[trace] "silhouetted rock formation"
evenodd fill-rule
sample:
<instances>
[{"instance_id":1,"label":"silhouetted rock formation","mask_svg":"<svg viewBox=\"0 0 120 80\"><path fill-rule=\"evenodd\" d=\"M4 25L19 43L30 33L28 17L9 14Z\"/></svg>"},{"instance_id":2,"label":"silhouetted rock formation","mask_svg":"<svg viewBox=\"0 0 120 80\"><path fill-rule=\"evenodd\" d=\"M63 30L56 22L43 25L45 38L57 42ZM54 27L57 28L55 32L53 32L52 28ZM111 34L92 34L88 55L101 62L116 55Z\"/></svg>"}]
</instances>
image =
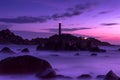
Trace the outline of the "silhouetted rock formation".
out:
<instances>
[{"instance_id":1,"label":"silhouetted rock formation","mask_svg":"<svg viewBox=\"0 0 120 80\"><path fill-rule=\"evenodd\" d=\"M34 74L32 73L39 75L43 75L45 79L46 76L48 78L52 76L56 76L56 75L51 66L47 61L34 57L33 56L25 55L26 56L11 57L4 59L0 61L0 74ZM47 70L52 70L48 72L47 71Z\"/></svg>"},{"instance_id":2,"label":"silhouetted rock formation","mask_svg":"<svg viewBox=\"0 0 120 80\"><path fill-rule=\"evenodd\" d=\"M105 77L105 75L97 75L96 78L100 78L104 79Z\"/></svg>"},{"instance_id":3,"label":"silhouetted rock formation","mask_svg":"<svg viewBox=\"0 0 120 80\"><path fill-rule=\"evenodd\" d=\"M117 50L120 51L120 48Z\"/></svg>"},{"instance_id":4,"label":"silhouetted rock formation","mask_svg":"<svg viewBox=\"0 0 120 80\"><path fill-rule=\"evenodd\" d=\"M40 45L37 48L37 50L73 50L71 51L80 50L88 50L94 47L101 45L110 45L110 44L106 42L102 42L94 38L86 38L86 39L83 37L77 37L70 34L61 34L61 36L57 35L54 35L48 38L36 38L31 40L25 39L24 39L21 37L16 35L9 30L8 29L0 31L0 44L17 44L32 45L37 45L35 44Z\"/></svg>"},{"instance_id":5,"label":"silhouetted rock formation","mask_svg":"<svg viewBox=\"0 0 120 80\"><path fill-rule=\"evenodd\" d=\"M92 53L91 56L97 56L97 53Z\"/></svg>"},{"instance_id":6,"label":"silhouetted rock formation","mask_svg":"<svg viewBox=\"0 0 120 80\"><path fill-rule=\"evenodd\" d=\"M103 45L103 43L93 38L89 38L85 39L82 37L78 37L68 34L63 34L59 37L58 35L54 35L49 38L48 41L47 41L44 43L40 44L37 46L37 50L69 50L73 51L80 50L87 50L99 52L105 52L105 50L100 49L97 47L95 46L102 45ZM109 43L108 45L110 45ZM99 49L96 49L97 48Z\"/></svg>"},{"instance_id":7,"label":"silhouetted rock formation","mask_svg":"<svg viewBox=\"0 0 120 80\"><path fill-rule=\"evenodd\" d=\"M25 40L21 37L16 35L9 30L7 29L5 30L0 31L0 44L28 44L29 42L29 40L25 39Z\"/></svg>"},{"instance_id":8,"label":"silhouetted rock formation","mask_svg":"<svg viewBox=\"0 0 120 80\"><path fill-rule=\"evenodd\" d=\"M60 75L56 75L55 79L56 78L69 80L74 78L71 77L69 76Z\"/></svg>"},{"instance_id":9,"label":"silhouetted rock formation","mask_svg":"<svg viewBox=\"0 0 120 80\"><path fill-rule=\"evenodd\" d=\"M77 77L78 78L92 78L92 76L88 74L83 74Z\"/></svg>"},{"instance_id":10,"label":"silhouetted rock formation","mask_svg":"<svg viewBox=\"0 0 120 80\"><path fill-rule=\"evenodd\" d=\"M109 71L106 75L104 80L119 80L119 78L113 71Z\"/></svg>"},{"instance_id":11,"label":"silhouetted rock formation","mask_svg":"<svg viewBox=\"0 0 120 80\"><path fill-rule=\"evenodd\" d=\"M10 53L14 54L16 52L13 52L10 48L6 47L3 48L3 50L2 48L0 52L5 53Z\"/></svg>"},{"instance_id":12,"label":"silhouetted rock formation","mask_svg":"<svg viewBox=\"0 0 120 80\"><path fill-rule=\"evenodd\" d=\"M25 48L20 52L27 53L29 52L29 49L28 48Z\"/></svg>"}]
</instances>

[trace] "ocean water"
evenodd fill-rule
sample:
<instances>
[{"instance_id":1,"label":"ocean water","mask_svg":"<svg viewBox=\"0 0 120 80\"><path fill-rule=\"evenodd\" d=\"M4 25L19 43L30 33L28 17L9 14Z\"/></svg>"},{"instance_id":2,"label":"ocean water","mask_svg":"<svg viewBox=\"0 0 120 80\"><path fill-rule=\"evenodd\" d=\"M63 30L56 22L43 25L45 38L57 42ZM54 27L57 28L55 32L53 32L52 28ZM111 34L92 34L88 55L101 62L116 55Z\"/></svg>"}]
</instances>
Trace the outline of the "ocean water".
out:
<instances>
[{"instance_id":1,"label":"ocean water","mask_svg":"<svg viewBox=\"0 0 120 80\"><path fill-rule=\"evenodd\" d=\"M4 59L5 58L13 56L28 55L36 56L37 57L48 61L52 66L56 73L62 75L69 76L73 78L72 80L77 80L77 77L83 74L90 74L92 77L92 79L78 79L81 80L104 80L102 79L97 79L96 76L99 75L105 75L108 71L113 70L119 77L120 75L120 51L118 51L118 48L120 48L120 46L101 46L102 49L106 49L108 51L105 53L101 53L85 51L52 51L36 51L36 45L29 46L25 45L0 45L0 49L2 49L4 47L8 47L13 50L13 51L17 53L15 54L0 53L0 60ZM38 79L34 74L32 75L0 75L0 80L40 80L42 79ZM24 48L29 48L30 52L31 53L23 53L19 52ZM96 53L98 55L96 56L91 56L92 53ZM81 54L79 56L75 56L76 52L77 53ZM57 80L61 80L61 79L54 79ZM66 80L67 79L63 79L62 80ZM59 56L56 56L57 55Z\"/></svg>"}]
</instances>

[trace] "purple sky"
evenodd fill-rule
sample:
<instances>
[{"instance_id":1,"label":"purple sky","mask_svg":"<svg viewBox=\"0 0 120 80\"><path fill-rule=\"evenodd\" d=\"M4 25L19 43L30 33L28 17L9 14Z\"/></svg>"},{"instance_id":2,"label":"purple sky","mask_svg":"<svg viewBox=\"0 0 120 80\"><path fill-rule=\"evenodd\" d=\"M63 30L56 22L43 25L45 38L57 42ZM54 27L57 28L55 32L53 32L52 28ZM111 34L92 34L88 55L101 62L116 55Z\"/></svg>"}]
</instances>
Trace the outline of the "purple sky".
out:
<instances>
[{"instance_id":1,"label":"purple sky","mask_svg":"<svg viewBox=\"0 0 120 80\"><path fill-rule=\"evenodd\" d=\"M57 33L58 23L60 21L62 22L62 26L63 32L67 33L83 35L94 37L100 39L98 40L107 41L113 44L120 44L120 27L119 23L120 19L120 0L0 0L0 30L8 28L13 31L17 34L22 35L22 36L27 38L38 37L47 37L55 33ZM30 32L30 36L29 34ZM36 33L36 37L35 35Z\"/></svg>"}]
</instances>

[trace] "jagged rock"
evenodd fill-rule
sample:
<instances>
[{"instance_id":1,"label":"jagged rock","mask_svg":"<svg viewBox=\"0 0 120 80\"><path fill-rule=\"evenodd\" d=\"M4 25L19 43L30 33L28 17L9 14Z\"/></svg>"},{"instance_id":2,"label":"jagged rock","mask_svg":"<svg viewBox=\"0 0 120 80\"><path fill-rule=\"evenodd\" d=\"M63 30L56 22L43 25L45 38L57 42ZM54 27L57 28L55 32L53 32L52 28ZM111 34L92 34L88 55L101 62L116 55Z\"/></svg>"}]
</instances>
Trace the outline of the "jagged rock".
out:
<instances>
[{"instance_id":1,"label":"jagged rock","mask_svg":"<svg viewBox=\"0 0 120 80\"><path fill-rule=\"evenodd\" d=\"M44 78L47 77L48 78L52 76L56 76L55 72L53 71L50 72L50 71L46 73L47 70L52 70L52 68L50 64L45 60L37 58L32 56L26 55L22 56L14 57L9 57L0 61L0 74L30 74L43 75L44 73Z\"/></svg>"},{"instance_id":2,"label":"jagged rock","mask_svg":"<svg viewBox=\"0 0 120 80\"><path fill-rule=\"evenodd\" d=\"M92 53L91 56L97 56L97 53Z\"/></svg>"},{"instance_id":3,"label":"jagged rock","mask_svg":"<svg viewBox=\"0 0 120 80\"><path fill-rule=\"evenodd\" d=\"M120 48L117 50L120 51Z\"/></svg>"},{"instance_id":4,"label":"jagged rock","mask_svg":"<svg viewBox=\"0 0 120 80\"><path fill-rule=\"evenodd\" d=\"M102 49L101 49L98 47L92 47L94 48L90 48L89 51L94 52L106 52L106 50Z\"/></svg>"},{"instance_id":5,"label":"jagged rock","mask_svg":"<svg viewBox=\"0 0 120 80\"><path fill-rule=\"evenodd\" d=\"M53 56L58 56L60 55L54 54L50 55Z\"/></svg>"},{"instance_id":6,"label":"jagged rock","mask_svg":"<svg viewBox=\"0 0 120 80\"><path fill-rule=\"evenodd\" d=\"M29 49L28 48L25 48L20 52L27 53L29 52Z\"/></svg>"},{"instance_id":7,"label":"jagged rock","mask_svg":"<svg viewBox=\"0 0 120 80\"><path fill-rule=\"evenodd\" d=\"M3 48L2 48L0 52L5 53L16 53L14 52L10 49L11 48L5 47Z\"/></svg>"},{"instance_id":8,"label":"jagged rock","mask_svg":"<svg viewBox=\"0 0 120 80\"><path fill-rule=\"evenodd\" d=\"M103 78L104 80L105 76L106 75L97 75L96 78Z\"/></svg>"},{"instance_id":9,"label":"jagged rock","mask_svg":"<svg viewBox=\"0 0 120 80\"><path fill-rule=\"evenodd\" d=\"M88 74L83 74L77 77L78 78L92 78L92 76Z\"/></svg>"},{"instance_id":10,"label":"jagged rock","mask_svg":"<svg viewBox=\"0 0 120 80\"><path fill-rule=\"evenodd\" d=\"M79 53L75 53L75 56L79 56L80 54Z\"/></svg>"},{"instance_id":11,"label":"jagged rock","mask_svg":"<svg viewBox=\"0 0 120 80\"><path fill-rule=\"evenodd\" d=\"M104 80L119 80L119 78L112 70L110 71L106 74L106 75Z\"/></svg>"},{"instance_id":12,"label":"jagged rock","mask_svg":"<svg viewBox=\"0 0 120 80\"><path fill-rule=\"evenodd\" d=\"M68 76L60 75L56 75L55 79L56 78L61 78L66 79L64 78L68 79L72 79L72 77Z\"/></svg>"}]
</instances>

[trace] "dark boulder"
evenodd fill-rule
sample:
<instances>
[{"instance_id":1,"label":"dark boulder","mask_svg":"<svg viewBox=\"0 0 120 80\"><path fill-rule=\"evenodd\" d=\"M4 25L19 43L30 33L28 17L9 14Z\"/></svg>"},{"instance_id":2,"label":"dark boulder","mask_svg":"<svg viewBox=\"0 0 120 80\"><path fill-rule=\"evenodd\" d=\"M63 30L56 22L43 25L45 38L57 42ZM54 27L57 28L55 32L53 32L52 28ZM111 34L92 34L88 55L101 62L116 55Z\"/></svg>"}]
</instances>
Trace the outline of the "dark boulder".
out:
<instances>
[{"instance_id":1,"label":"dark boulder","mask_svg":"<svg viewBox=\"0 0 120 80\"><path fill-rule=\"evenodd\" d=\"M80 54L79 53L75 53L75 56L79 56Z\"/></svg>"},{"instance_id":2,"label":"dark boulder","mask_svg":"<svg viewBox=\"0 0 120 80\"><path fill-rule=\"evenodd\" d=\"M16 53L14 52L10 49L11 48L5 47L3 48L2 48L0 52L5 53Z\"/></svg>"},{"instance_id":3,"label":"dark boulder","mask_svg":"<svg viewBox=\"0 0 120 80\"><path fill-rule=\"evenodd\" d=\"M104 80L105 76L106 75L97 75L96 78L103 78Z\"/></svg>"},{"instance_id":4,"label":"dark boulder","mask_svg":"<svg viewBox=\"0 0 120 80\"><path fill-rule=\"evenodd\" d=\"M47 61L37 58L32 56L26 55L22 56L14 57L9 57L0 61L0 74L30 74L43 75L44 73L44 78L47 77L48 78L52 76L55 76L56 75L54 71L52 71L52 67L51 66ZM50 71L45 74L45 73L47 70L51 70L51 71Z\"/></svg>"},{"instance_id":5,"label":"dark boulder","mask_svg":"<svg viewBox=\"0 0 120 80\"><path fill-rule=\"evenodd\" d=\"M74 79L72 77L68 76L60 75L56 75L55 79L56 78L57 78L61 79L59 78L63 79L61 78L66 79Z\"/></svg>"},{"instance_id":6,"label":"dark boulder","mask_svg":"<svg viewBox=\"0 0 120 80\"><path fill-rule=\"evenodd\" d=\"M88 74L83 74L77 77L78 78L88 78L86 79L90 78L88 79L92 78L92 76Z\"/></svg>"},{"instance_id":7,"label":"dark boulder","mask_svg":"<svg viewBox=\"0 0 120 80\"><path fill-rule=\"evenodd\" d=\"M28 48L25 48L20 52L27 53L29 52L29 49Z\"/></svg>"},{"instance_id":8,"label":"dark boulder","mask_svg":"<svg viewBox=\"0 0 120 80\"><path fill-rule=\"evenodd\" d=\"M97 56L97 53L92 53L91 56Z\"/></svg>"},{"instance_id":9,"label":"dark boulder","mask_svg":"<svg viewBox=\"0 0 120 80\"><path fill-rule=\"evenodd\" d=\"M119 80L119 78L112 70L110 71L106 74L106 75L104 80Z\"/></svg>"},{"instance_id":10,"label":"dark boulder","mask_svg":"<svg viewBox=\"0 0 120 80\"><path fill-rule=\"evenodd\" d=\"M106 52L106 50L102 49L101 49L98 47L93 47L89 49L89 51L94 52Z\"/></svg>"}]
</instances>

